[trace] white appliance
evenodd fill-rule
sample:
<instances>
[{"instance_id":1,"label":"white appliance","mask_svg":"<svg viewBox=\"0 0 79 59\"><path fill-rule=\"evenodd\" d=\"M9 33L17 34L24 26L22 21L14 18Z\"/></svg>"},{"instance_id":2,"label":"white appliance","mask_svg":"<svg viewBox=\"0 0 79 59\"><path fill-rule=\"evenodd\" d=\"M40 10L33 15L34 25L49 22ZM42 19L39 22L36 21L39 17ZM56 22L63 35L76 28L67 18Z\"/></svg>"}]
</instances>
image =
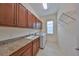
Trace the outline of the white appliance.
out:
<instances>
[{"instance_id":1,"label":"white appliance","mask_svg":"<svg viewBox=\"0 0 79 59\"><path fill-rule=\"evenodd\" d=\"M45 48L47 39L46 38L46 33L42 32L40 34L40 48L43 48L41 49Z\"/></svg>"}]
</instances>

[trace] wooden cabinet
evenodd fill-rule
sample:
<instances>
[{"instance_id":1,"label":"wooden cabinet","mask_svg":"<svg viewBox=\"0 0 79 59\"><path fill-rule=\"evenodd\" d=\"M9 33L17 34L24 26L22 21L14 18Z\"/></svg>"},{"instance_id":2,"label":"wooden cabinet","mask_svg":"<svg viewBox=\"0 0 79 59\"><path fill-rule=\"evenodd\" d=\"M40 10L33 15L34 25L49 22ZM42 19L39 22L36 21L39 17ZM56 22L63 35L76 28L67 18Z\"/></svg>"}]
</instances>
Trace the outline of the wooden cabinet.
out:
<instances>
[{"instance_id":1,"label":"wooden cabinet","mask_svg":"<svg viewBox=\"0 0 79 59\"><path fill-rule=\"evenodd\" d=\"M36 18L33 14L32 17L32 28L34 28L35 30L36 24Z\"/></svg>"},{"instance_id":2,"label":"wooden cabinet","mask_svg":"<svg viewBox=\"0 0 79 59\"><path fill-rule=\"evenodd\" d=\"M36 55L37 53L37 40L34 40L33 43L33 55Z\"/></svg>"},{"instance_id":3,"label":"wooden cabinet","mask_svg":"<svg viewBox=\"0 0 79 59\"><path fill-rule=\"evenodd\" d=\"M33 55L36 55L39 50L40 46L40 39L38 37L37 39L33 41Z\"/></svg>"},{"instance_id":4,"label":"wooden cabinet","mask_svg":"<svg viewBox=\"0 0 79 59\"><path fill-rule=\"evenodd\" d=\"M32 28L36 29L37 27L38 22L36 21L39 21L37 17L25 8L22 4L18 3L0 3L0 24L1 26L5 26L18 27L31 28ZM42 23L41 22L41 24L42 24Z\"/></svg>"},{"instance_id":5,"label":"wooden cabinet","mask_svg":"<svg viewBox=\"0 0 79 59\"><path fill-rule=\"evenodd\" d=\"M36 29L42 29L42 22L38 19L36 19Z\"/></svg>"},{"instance_id":6,"label":"wooden cabinet","mask_svg":"<svg viewBox=\"0 0 79 59\"><path fill-rule=\"evenodd\" d=\"M11 3L0 3L0 25L11 26L13 26L15 23L15 17L14 19L15 15L14 12L15 14L15 4Z\"/></svg>"},{"instance_id":7,"label":"wooden cabinet","mask_svg":"<svg viewBox=\"0 0 79 59\"><path fill-rule=\"evenodd\" d=\"M0 3L0 25L9 26L13 26L22 27L26 27L27 29L28 26L28 22L27 24L28 20L27 15L28 17L27 13L28 15L28 11L22 4L16 3Z\"/></svg>"},{"instance_id":8,"label":"wooden cabinet","mask_svg":"<svg viewBox=\"0 0 79 59\"><path fill-rule=\"evenodd\" d=\"M37 51L39 51L40 45L40 38L38 38L37 41Z\"/></svg>"},{"instance_id":9,"label":"wooden cabinet","mask_svg":"<svg viewBox=\"0 0 79 59\"><path fill-rule=\"evenodd\" d=\"M23 47L11 54L10 56L35 56L39 50L40 48L40 38L38 38L34 39L34 40Z\"/></svg>"},{"instance_id":10,"label":"wooden cabinet","mask_svg":"<svg viewBox=\"0 0 79 59\"><path fill-rule=\"evenodd\" d=\"M32 48L31 46L28 50L27 48L26 51L21 55L24 56L32 56L33 55L32 51L33 53Z\"/></svg>"},{"instance_id":11,"label":"wooden cabinet","mask_svg":"<svg viewBox=\"0 0 79 59\"><path fill-rule=\"evenodd\" d=\"M28 10L26 9L25 8L23 5L19 4L17 4L17 13L16 17L17 15L16 21L17 19L17 26L20 27L26 27L27 29L28 26L28 22L27 24L28 20L27 15Z\"/></svg>"},{"instance_id":12,"label":"wooden cabinet","mask_svg":"<svg viewBox=\"0 0 79 59\"><path fill-rule=\"evenodd\" d=\"M33 55L33 51L32 48L33 50L32 43L33 42L29 43L30 44L26 45L24 52L20 55L23 56L32 56Z\"/></svg>"},{"instance_id":13,"label":"wooden cabinet","mask_svg":"<svg viewBox=\"0 0 79 59\"><path fill-rule=\"evenodd\" d=\"M13 56L32 56L33 55L32 51L33 53L32 48L32 42L30 42L30 43L20 49L16 51L12 54L10 55Z\"/></svg>"},{"instance_id":14,"label":"wooden cabinet","mask_svg":"<svg viewBox=\"0 0 79 59\"><path fill-rule=\"evenodd\" d=\"M32 20L31 22L32 18L32 14L29 10L28 12L28 28L32 28Z\"/></svg>"},{"instance_id":15,"label":"wooden cabinet","mask_svg":"<svg viewBox=\"0 0 79 59\"><path fill-rule=\"evenodd\" d=\"M28 27L31 28L36 29L36 26L37 22L36 24L37 19L29 10L28 13Z\"/></svg>"},{"instance_id":16,"label":"wooden cabinet","mask_svg":"<svg viewBox=\"0 0 79 59\"><path fill-rule=\"evenodd\" d=\"M39 19L40 26L39 29L42 29L42 23Z\"/></svg>"}]
</instances>

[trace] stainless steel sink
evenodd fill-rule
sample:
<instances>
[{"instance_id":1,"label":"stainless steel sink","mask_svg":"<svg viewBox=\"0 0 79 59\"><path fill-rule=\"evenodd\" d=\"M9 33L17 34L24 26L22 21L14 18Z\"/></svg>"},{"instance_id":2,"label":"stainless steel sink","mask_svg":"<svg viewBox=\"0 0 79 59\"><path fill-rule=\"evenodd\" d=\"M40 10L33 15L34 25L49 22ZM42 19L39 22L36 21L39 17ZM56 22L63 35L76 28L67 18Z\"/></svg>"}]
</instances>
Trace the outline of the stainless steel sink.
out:
<instances>
[{"instance_id":1,"label":"stainless steel sink","mask_svg":"<svg viewBox=\"0 0 79 59\"><path fill-rule=\"evenodd\" d=\"M28 37L26 38L28 39L32 39L36 36L30 36Z\"/></svg>"}]
</instances>

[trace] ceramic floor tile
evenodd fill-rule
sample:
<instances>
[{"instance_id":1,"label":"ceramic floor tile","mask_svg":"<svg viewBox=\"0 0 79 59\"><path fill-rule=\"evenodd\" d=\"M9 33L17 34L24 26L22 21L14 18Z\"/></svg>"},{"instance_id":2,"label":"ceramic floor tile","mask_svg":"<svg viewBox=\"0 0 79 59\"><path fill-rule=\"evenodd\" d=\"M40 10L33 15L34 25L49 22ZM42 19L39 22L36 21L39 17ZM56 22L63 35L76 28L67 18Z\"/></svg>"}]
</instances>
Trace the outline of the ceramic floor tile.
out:
<instances>
[{"instance_id":1,"label":"ceramic floor tile","mask_svg":"<svg viewBox=\"0 0 79 59\"><path fill-rule=\"evenodd\" d=\"M49 42L48 41L44 49L40 49L37 55L38 56L61 56L62 54L60 50L61 49L59 49L57 44L52 42L51 43Z\"/></svg>"}]
</instances>

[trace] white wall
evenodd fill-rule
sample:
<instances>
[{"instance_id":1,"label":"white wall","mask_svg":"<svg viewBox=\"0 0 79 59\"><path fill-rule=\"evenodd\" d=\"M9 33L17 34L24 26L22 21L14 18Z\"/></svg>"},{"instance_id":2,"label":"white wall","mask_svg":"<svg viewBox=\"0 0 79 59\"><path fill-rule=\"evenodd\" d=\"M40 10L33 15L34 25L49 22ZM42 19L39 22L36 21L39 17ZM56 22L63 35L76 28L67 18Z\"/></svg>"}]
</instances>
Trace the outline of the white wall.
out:
<instances>
[{"instance_id":1,"label":"white wall","mask_svg":"<svg viewBox=\"0 0 79 59\"><path fill-rule=\"evenodd\" d=\"M58 25L58 37L60 48L61 48L63 53L65 54L63 55L76 55L76 49L75 51L76 47L76 38L74 33L74 29L72 28L74 28L74 24L70 25L71 24L65 24L62 22L61 21ZM65 20L66 20L66 19L65 18ZM72 27L71 28L71 26L72 26Z\"/></svg>"},{"instance_id":2,"label":"white wall","mask_svg":"<svg viewBox=\"0 0 79 59\"><path fill-rule=\"evenodd\" d=\"M79 48L79 10L78 12L79 9L78 5L79 7L79 4L67 4L69 5L65 5L65 8L63 5L63 9L62 7L60 11L59 9L58 16L57 14L58 18L57 16L57 22L58 26L57 24L58 28L58 37L59 43L61 50L64 54L65 55L79 55L79 51L76 50L76 48ZM71 19L70 17L66 17L61 14L64 13L65 13L75 19L76 20ZM61 17L61 15L62 15L62 16ZM66 22L63 22L64 21ZM77 7L78 7L78 8L77 8Z\"/></svg>"},{"instance_id":3,"label":"white wall","mask_svg":"<svg viewBox=\"0 0 79 59\"><path fill-rule=\"evenodd\" d=\"M57 13L58 15L57 14L57 18L58 20L63 12L67 13L68 12L73 12L71 11L75 10L76 4L74 3L63 3L59 5L61 6L60 7Z\"/></svg>"},{"instance_id":4,"label":"white wall","mask_svg":"<svg viewBox=\"0 0 79 59\"><path fill-rule=\"evenodd\" d=\"M79 4L77 5L76 16L76 22L75 27L75 31L77 42L77 47L79 50ZM79 51L77 51L78 56L79 55Z\"/></svg>"},{"instance_id":5,"label":"white wall","mask_svg":"<svg viewBox=\"0 0 79 59\"><path fill-rule=\"evenodd\" d=\"M76 50L77 46L76 32L77 27L78 28L76 25L76 22L79 26L79 23L77 23L78 21L76 19L74 20L68 17L66 17L62 15L58 20L58 38L60 47L64 55L77 55L76 51L77 52ZM66 13L66 14L74 18L77 18L75 17L76 15L76 10L73 10L73 12L71 11L70 13L72 14ZM75 8L74 6L73 8ZM66 22L63 22L64 21ZM78 32L79 34L79 31Z\"/></svg>"}]
</instances>

